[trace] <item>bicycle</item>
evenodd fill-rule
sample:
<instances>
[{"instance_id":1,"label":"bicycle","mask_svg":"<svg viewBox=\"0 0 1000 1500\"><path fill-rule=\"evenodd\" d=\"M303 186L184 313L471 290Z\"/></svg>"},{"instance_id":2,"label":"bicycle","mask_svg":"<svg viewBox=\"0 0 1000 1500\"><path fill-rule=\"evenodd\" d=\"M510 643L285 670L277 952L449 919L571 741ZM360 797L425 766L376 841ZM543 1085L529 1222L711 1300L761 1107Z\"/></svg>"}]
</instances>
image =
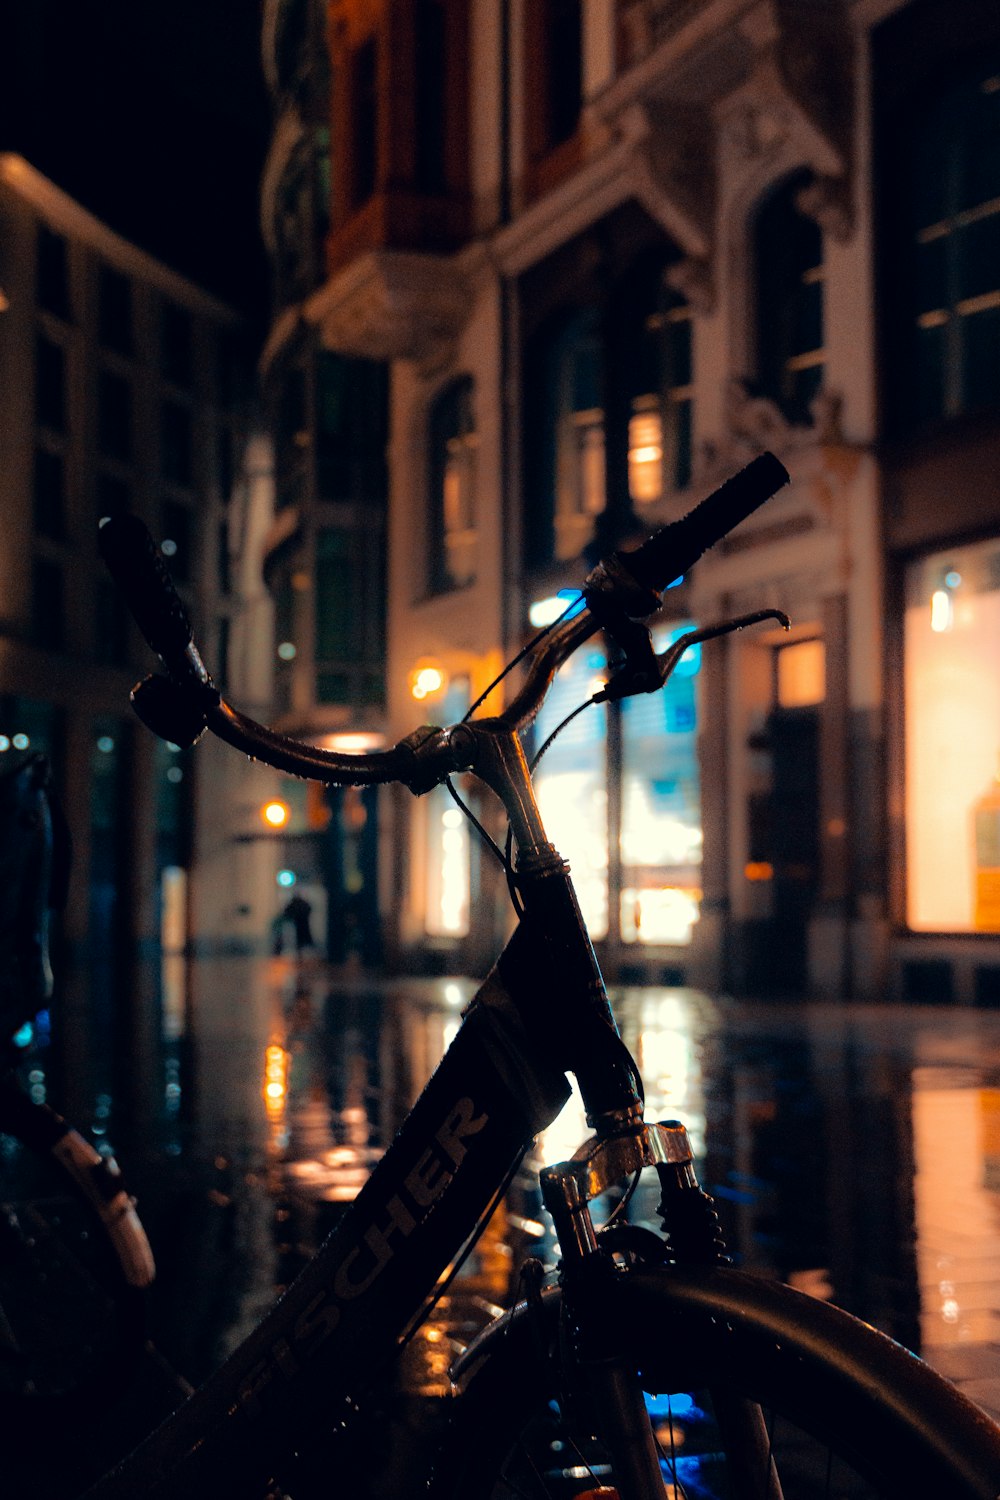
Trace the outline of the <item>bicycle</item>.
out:
<instances>
[{"instance_id":1,"label":"bicycle","mask_svg":"<svg viewBox=\"0 0 1000 1500\"><path fill-rule=\"evenodd\" d=\"M789 479L777 459L764 453L681 520L594 568L585 583L582 604L524 648L524 681L502 713L476 718L481 698L458 726L420 728L390 749L349 756L297 743L243 716L221 698L193 642L190 625L153 542L135 517L102 522L102 553L164 669L133 689L133 705L146 726L176 744L190 747L206 730L283 772L343 786L402 782L418 795L458 773L472 773L501 799L511 826L503 860L519 920L513 936L471 1003L454 1042L347 1215L250 1337L166 1424L92 1490L91 1500L146 1497L317 1493L297 1456L322 1442L331 1474L351 1490L352 1449L370 1393L449 1282L462 1253L481 1231L533 1140L562 1108L574 1073L594 1135L570 1161L544 1168L540 1181L562 1256L555 1274L528 1262L524 1298L475 1339L454 1368L453 1419L430 1480L435 1497L558 1495L644 1500L674 1496L942 1495L994 1500L1000 1491L1000 1428L903 1348L839 1309L729 1267L711 1201L698 1184L683 1124L643 1121L641 1079L617 1029L565 864L546 839L521 738L562 662L600 628L619 653L596 702L660 688L688 646L781 614L770 610L693 630L657 656L646 621L661 607L660 591ZM629 1222L621 1208L598 1230L590 1204L651 1166L659 1174L661 1234Z\"/></svg>"},{"instance_id":2,"label":"bicycle","mask_svg":"<svg viewBox=\"0 0 1000 1500\"><path fill-rule=\"evenodd\" d=\"M100 1447L97 1414L131 1378L142 1352L145 1333L143 1294L156 1273L148 1241L114 1157L98 1150L45 1102L43 1075L32 1052L33 1032L51 1000L54 983L49 957L49 913L65 903L70 861L69 836L53 794L50 767L44 754L9 757L0 776L0 1063L0 1119L5 1177L0 1204L0 1431L10 1444L45 1440L56 1424L73 1441L67 1446L77 1458L85 1444L105 1467L115 1449ZM47 1482L36 1459L31 1478L40 1496ZM72 1469L81 1483L86 1465Z\"/></svg>"}]
</instances>

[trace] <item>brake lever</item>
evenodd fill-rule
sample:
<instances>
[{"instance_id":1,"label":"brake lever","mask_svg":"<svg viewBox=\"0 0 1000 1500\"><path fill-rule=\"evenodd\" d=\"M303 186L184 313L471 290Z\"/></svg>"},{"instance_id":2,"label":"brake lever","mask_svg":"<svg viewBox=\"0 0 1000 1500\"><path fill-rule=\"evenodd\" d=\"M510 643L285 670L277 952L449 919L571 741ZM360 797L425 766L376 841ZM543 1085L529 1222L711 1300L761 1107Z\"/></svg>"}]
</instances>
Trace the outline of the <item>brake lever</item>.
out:
<instances>
[{"instance_id":1,"label":"brake lever","mask_svg":"<svg viewBox=\"0 0 1000 1500\"><path fill-rule=\"evenodd\" d=\"M665 684L681 658L691 646L741 630L767 620L776 621L786 631L792 627L789 617L778 609L763 609L686 632L659 655L652 651L648 627L636 626L649 640L650 651L648 657L636 640L631 643L639 649L640 660L626 662L625 667L592 698L593 703L619 701L627 697L657 691ZM628 645L619 641L628 656ZM620 639L616 629L615 638Z\"/></svg>"}]
</instances>

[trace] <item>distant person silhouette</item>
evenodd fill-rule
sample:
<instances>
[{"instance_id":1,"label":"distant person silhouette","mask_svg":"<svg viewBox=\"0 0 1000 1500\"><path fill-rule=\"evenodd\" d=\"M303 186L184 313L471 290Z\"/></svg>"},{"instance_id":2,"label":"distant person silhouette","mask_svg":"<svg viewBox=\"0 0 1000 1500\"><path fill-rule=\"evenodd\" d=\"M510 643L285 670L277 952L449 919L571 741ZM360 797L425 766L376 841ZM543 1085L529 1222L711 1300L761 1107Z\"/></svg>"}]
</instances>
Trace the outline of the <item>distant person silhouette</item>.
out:
<instances>
[{"instance_id":1,"label":"distant person silhouette","mask_svg":"<svg viewBox=\"0 0 1000 1500\"><path fill-rule=\"evenodd\" d=\"M281 952L280 944L281 930L286 922L291 924L293 932L293 939L297 956L301 956L306 949L314 950L315 944L311 929L312 906L302 895L295 893L280 914L278 940L275 951Z\"/></svg>"}]
</instances>

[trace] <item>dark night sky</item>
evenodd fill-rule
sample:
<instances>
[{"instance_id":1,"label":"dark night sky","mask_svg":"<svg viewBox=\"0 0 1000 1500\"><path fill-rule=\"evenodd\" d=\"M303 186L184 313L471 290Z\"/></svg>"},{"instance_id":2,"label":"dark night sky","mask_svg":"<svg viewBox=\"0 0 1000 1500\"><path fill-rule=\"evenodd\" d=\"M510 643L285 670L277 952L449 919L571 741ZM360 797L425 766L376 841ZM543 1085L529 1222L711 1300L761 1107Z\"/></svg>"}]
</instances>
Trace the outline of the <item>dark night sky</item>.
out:
<instances>
[{"instance_id":1,"label":"dark night sky","mask_svg":"<svg viewBox=\"0 0 1000 1500\"><path fill-rule=\"evenodd\" d=\"M0 0L0 150L15 150L114 229L209 290L260 318L266 302L267 277L258 224L257 188L268 132L267 99L259 62L260 0Z\"/></svg>"}]
</instances>

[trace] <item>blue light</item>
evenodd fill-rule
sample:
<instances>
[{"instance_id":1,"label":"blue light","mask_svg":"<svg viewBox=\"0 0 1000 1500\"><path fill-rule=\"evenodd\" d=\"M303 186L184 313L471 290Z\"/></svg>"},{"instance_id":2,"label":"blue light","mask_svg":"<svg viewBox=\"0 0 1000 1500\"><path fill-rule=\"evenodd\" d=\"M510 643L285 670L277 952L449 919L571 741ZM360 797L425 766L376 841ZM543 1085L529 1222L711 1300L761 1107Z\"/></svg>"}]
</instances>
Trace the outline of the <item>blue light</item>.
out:
<instances>
[{"instance_id":1,"label":"blue light","mask_svg":"<svg viewBox=\"0 0 1000 1500\"><path fill-rule=\"evenodd\" d=\"M671 590L680 586L685 582L685 575L680 575L667 585L667 590Z\"/></svg>"},{"instance_id":2,"label":"blue light","mask_svg":"<svg viewBox=\"0 0 1000 1500\"><path fill-rule=\"evenodd\" d=\"M283 888L289 888L295 885L297 876L294 871L287 869L283 869L278 871L276 878L278 885Z\"/></svg>"},{"instance_id":3,"label":"blue light","mask_svg":"<svg viewBox=\"0 0 1000 1500\"><path fill-rule=\"evenodd\" d=\"M582 593L579 589L565 588L557 591L557 597L568 602L576 601L575 606L567 611L563 618L564 622L573 619L581 613L585 607L585 601Z\"/></svg>"},{"instance_id":4,"label":"blue light","mask_svg":"<svg viewBox=\"0 0 1000 1500\"><path fill-rule=\"evenodd\" d=\"M693 677L699 672L702 660L702 650L700 642L688 647L681 657L674 670L674 675L680 678ZM692 624L688 622L671 631L668 640L670 645L674 644L679 638L693 628Z\"/></svg>"},{"instance_id":5,"label":"blue light","mask_svg":"<svg viewBox=\"0 0 1000 1500\"><path fill-rule=\"evenodd\" d=\"M699 1410L691 1393L652 1393L644 1392L644 1399L647 1411L652 1417L665 1418L669 1415L676 1418L689 1417Z\"/></svg>"}]
</instances>

